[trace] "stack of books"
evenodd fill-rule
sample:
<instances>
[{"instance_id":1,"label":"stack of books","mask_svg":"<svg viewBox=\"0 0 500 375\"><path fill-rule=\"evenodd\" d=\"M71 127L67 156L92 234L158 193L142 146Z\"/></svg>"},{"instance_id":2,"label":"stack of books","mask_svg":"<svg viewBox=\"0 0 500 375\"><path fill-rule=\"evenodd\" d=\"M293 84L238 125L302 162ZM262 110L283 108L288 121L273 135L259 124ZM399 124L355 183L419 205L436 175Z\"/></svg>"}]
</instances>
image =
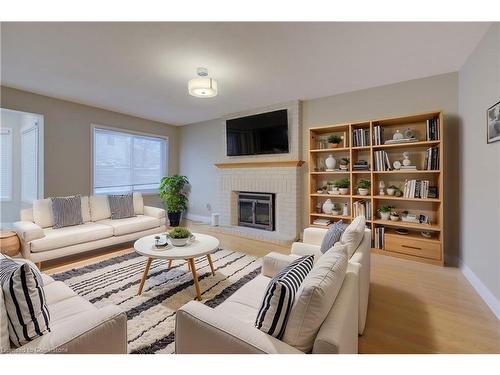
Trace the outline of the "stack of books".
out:
<instances>
[{"instance_id":1,"label":"stack of books","mask_svg":"<svg viewBox=\"0 0 500 375\"><path fill-rule=\"evenodd\" d=\"M378 125L373 127L374 137L374 145L380 145L384 144L384 138L383 134L384 130L381 126Z\"/></svg>"},{"instance_id":2,"label":"stack of books","mask_svg":"<svg viewBox=\"0 0 500 375\"><path fill-rule=\"evenodd\" d=\"M414 165L410 165L406 166L402 165L400 168L400 170L417 170L416 166Z\"/></svg>"},{"instance_id":3,"label":"stack of books","mask_svg":"<svg viewBox=\"0 0 500 375\"><path fill-rule=\"evenodd\" d=\"M357 130L353 130L352 134L353 138L353 147L357 147L368 146L370 145L369 141L370 137L369 133L370 133L369 129L355 129Z\"/></svg>"},{"instance_id":4,"label":"stack of books","mask_svg":"<svg viewBox=\"0 0 500 375\"><path fill-rule=\"evenodd\" d=\"M429 141L438 140L440 139L439 124L439 118L434 118L426 121L426 130L427 140Z\"/></svg>"},{"instance_id":5,"label":"stack of books","mask_svg":"<svg viewBox=\"0 0 500 375\"><path fill-rule=\"evenodd\" d=\"M406 180L403 191L403 196L406 198L416 198L425 199L429 198L429 192L430 182L427 180Z\"/></svg>"},{"instance_id":6,"label":"stack of books","mask_svg":"<svg viewBox=\"0 0 500 375\"><path fill-rule=\"evenodd\" d=\"M375 230L374 247L380 249L384 249L384 236L385 228L383 227L376 227Z\"/></svg>"},{"instance_id":7,"label":"stack of books","mask_svg":"<svg viewBox=\"0 0 500 375\"><path fill-rule=\"evenodd\" d=\"M360 216L364 216L367 220L371 220L372 215L371 202L372 201L366 200L361 200L353 203L353 216L355 217Z\"/></svg>"},{"instance_id":8,"label":"stack of books","mask_svg":"<svg viewBox=\"0 0 500 375\"><path fill-rule=\"evenodd\" d=\"M435 146L437 147L432 147L428 149L427 149L425 158L424 167L425 170L439 170L439 147Z\"/></svg>"},{"instance_id":9,"label":"stack of books","mask_svg":"<svg viewBox=\"0 0 500 375\"><path fill-rule=\"evenodd\" d=\"M388 171L392 170L392 168L386 151L376 151L374 152L375 164L375 170L378 171Z\"/></svg>"},{"instance_id":10,"label":"stack of books","mask_svg":"<svg viewBox=\"0 0 500 375\"><path fill-rule=\"evenodd\" d=\"M363 171L368 170L370 169L370 165L364 160L358 160L353 164L352 169L354 171Z\"/></svg>"},{"instance_id":11,"label":"stack of books","mask_svg":"<svg viewBox=\"0 0 500 375\"><path fill-rule=\"evenodd\" d=\"M314 220L313 223L314 224L316 225L327 226L331 224L331 220L322 218L318 218Z\"/></svg>"}]
</instances>

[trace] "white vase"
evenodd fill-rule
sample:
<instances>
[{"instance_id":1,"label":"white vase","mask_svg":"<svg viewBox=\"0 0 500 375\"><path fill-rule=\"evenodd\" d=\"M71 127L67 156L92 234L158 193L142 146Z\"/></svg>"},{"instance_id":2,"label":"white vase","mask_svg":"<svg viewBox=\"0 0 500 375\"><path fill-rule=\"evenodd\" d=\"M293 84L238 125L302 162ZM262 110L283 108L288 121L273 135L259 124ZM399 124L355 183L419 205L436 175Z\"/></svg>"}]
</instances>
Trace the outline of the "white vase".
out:
<instances>
[{"instance_id":1,"label":"white vase","mask_svg":"<svg viewBox=\"0 0 500 375\"><path fill-rule=\"evenodd\" d=\"M326 169L329 170L334 170L336 165L336 159L331 155L329 155L327 159L325 161Z\"/></svg>"},{"instance_id":2,"label":"white vase","mask_svg":"<svg viewBox=\"0 0 500 375\"><path fill-rule=\"evenodd\" d=\"M380 216L382 220L389 220L390 214L390 212L379 212Z\"/></svg>"},{"instance_id":3,"label":"white vase","mask_svg":"<svg viewBox=\"0 0 500 375\"><path fill-rule=\"evenodd\" d=\"M322 208L323 212L326 214L331 214L333 209L334 205L331 200L332 199L328 199L323 203Z\"/></svg>"},{"instance_id":4,"label":"white vase","mask_svg":"<svg viewBox=\"0 0 500 375\"><path fill-rule=\"evenodd\" d=\"M349 191L349 189L347 188L339 188L340 195L347 195Z\"/></svg>"}]
</instances>

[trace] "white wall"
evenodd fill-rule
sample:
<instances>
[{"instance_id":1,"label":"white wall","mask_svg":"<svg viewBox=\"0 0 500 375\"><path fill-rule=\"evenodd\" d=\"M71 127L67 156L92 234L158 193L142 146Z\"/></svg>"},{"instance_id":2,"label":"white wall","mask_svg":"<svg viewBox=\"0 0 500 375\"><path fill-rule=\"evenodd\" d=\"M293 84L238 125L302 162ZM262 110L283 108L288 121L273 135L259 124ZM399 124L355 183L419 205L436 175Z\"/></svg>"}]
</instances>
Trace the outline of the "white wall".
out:
<instances>
[{"instance_id":1,"label":"white wall","mask_svg":"<svg viewBox=\"0 0 500 375\"><path fill-rule=\"evenodd\" d=\"M468 59L459 73L460 148L460 222L460 258L463 272L500 319L500 142L486 144L486 109L500 100L500 24L496 23L492 26Z\"/></svg>"}]
</instances>

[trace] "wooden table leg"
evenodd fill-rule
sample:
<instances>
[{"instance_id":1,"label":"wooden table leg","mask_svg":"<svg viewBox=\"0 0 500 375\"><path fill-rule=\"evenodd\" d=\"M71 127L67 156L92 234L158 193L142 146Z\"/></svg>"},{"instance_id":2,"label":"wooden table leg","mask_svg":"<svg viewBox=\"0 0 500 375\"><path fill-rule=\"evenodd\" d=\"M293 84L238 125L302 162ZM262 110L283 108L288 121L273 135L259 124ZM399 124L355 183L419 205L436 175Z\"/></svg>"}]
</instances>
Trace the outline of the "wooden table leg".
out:
<instances>
[{"instance_id":1,"label":"wooden table leg","mask_svg":"<svg viewBox=\"0 0 500 375\"><path fill-rule=\"evenodd\" d=\"M213 276L215 276L215 272L214 268L210 254L208 254L206 255L211 269Z\"/></svg>"},{"instance_id":2,"label":"wooden table leg","mask_svg":"<svg viewBox=\"0 0 500 375\"><path fill-rule=\"evenodd\" d=\"M144 285L149 271L152 260L152 258L148 258L146 264L143 274L140 284L139 288L138 295L141 295L143 290Z\"/></svg>"},{"instance_id":3,"label":"wooden table leg","mask_svg":"<svg viewBox=\"0 0 500 375\"><path fill-rule=\"evenodd\" d=\"M170 269L172 265L172 260L169 260L168 267L168 269Z\"/></svg>"},{"instance_id":4,"label":"wooden table leg","mask_svg":"<svg viewBox=\"0 0 500 375\"><path fill-rule=\"evenodd\" d=\"M200 287L199 285L198 278L194 262L194 258L193 258L188 259L188 260L192 274L198 300L201 300L201 296Z\"/></svg>"}]
</instances>

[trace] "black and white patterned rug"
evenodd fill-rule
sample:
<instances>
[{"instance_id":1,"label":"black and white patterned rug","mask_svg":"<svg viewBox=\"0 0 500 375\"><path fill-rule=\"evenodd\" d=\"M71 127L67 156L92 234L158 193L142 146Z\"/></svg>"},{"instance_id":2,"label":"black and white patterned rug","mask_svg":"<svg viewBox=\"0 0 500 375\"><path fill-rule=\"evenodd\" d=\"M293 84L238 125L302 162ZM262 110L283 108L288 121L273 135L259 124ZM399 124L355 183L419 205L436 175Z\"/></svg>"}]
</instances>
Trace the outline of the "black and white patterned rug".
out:
<instances>
[{"instance_id":1,"label":"black and white patterned rug","mask_svg":"<svg viewBox=\"0 0 500 375\"><path fill-rule=\"evenodd\" d=\"M134 252L114 257L104 261L53 275L54 279L63 281L77 293L98 307L114 303L127 313L128 321L128 344L130 353L173 353L175 342L175 313L180 307L194 298L195 292L191 273L185 261L174 261L171 269L167 270L168 261L155 259L152 263L142 295L137 294L146 259ZM212 255L216 275L212 276L206 256L195 260L202 296L202 303L212 307L217 306L237 290L260 273L261 259L241 253L220 249Z\"/></svg>"}]
</instances>

